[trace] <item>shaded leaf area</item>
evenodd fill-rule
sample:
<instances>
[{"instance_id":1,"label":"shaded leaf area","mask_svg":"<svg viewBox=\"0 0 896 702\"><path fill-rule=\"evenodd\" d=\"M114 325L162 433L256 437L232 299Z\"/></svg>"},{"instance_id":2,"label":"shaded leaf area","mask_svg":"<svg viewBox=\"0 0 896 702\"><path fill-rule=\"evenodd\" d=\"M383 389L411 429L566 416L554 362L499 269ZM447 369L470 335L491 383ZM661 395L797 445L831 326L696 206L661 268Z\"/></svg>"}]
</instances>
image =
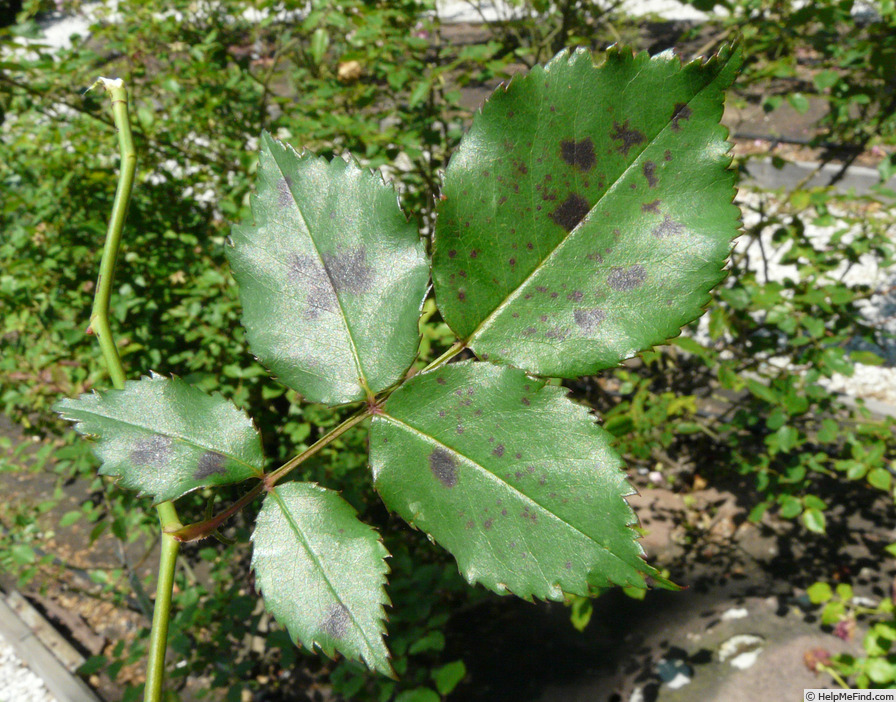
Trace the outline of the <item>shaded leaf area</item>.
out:
<instances>
[{"instance_id":1,"label":"shaded leaf area","mask_svg":"<svg viewBox=\"0 0 896 702\"><path fill-rule=\"evenodd\" d=\"M435 237L433 273L438 306L450 327L484 359L507 362L541 375L573 377L598 371L678 334L681 326L698 317L709 300L708 291L723 278L722 268L739 223L725 127L719 126L725 89L731 84L740 63L739 54L726 50L707 63L693 62L683 66L669 51L652 58L623 49L610 49L602 66L595 67L589 51L566 52L495 92L477 116L446 171Z\"/></svg>"},{"instance_id":2,"label":"shaded leaf area","mask_svg":"<svg viewBox=\"0 0 896 702\"><path fill-rule=\"evenodd\" d=\"M97 439L93 451L102 462L100 474L119 477L121 486L152 495L156 502L170 501L198 488L237 483L252 477L260 478L264 471L264 458L260 436L249 417L221 395L210 395L178 378L166 378L155 374L136 381L127 381L124 389L82 395L78 398L61 400L53 407L63 418L74 423L78 433Z\"/></svg>"},{"instance_id":3,"label":"shaded leaf area","mask_svg":"<svg viewBox=\"0 0 896 702\"><path fill-rule=\"evenodd\" d=\"M252 538L253 548L252 565L267 608L288 631L293 640L310 650L316 647L332 658L337 650L350 659L363 660L369 668L394 676L385 644L384 606L390 604L384 589L388 567L385 561L389 554L374 530L357 519L355 510L336 493L314 484L293 482L278 486L265 497Z\"/></svg>"},{"instance_id":4,"label":"shaded leaf area","mask_svg":"<svg viewBox=\"0 0 896 702\"><path fill-rule=\"evenodd\" d=\"M621 459L611 447L611 436L594 422L586 409L567 399L564 390L533 379L520 370L466 361L415 376L392 394L371 424L370 457L376 487L388 507L430 535L456 557L461 573L471 582L480 582L496 592L559 600L564 592L584 595L611 584L646 587L645 576L658 576L645 562L632 525L637 522L624 497L634 492L620 469Z\"/></svg>"},{"instance_id":5,"label":"shaded leaf area","mask_svg":"<svg viewBox=\"0 0 896 702\"><path fill-rule=\"evenodd\" d=\"M299 155L288 146L263 134L256 196L252 200L253 221L234 227L228 257L240 290L244 323L252 352L284 383L313 401L334 405L364 399L399 380L412 361L419 341L417 321L428 283L428 267L422 242L401 212L395 192L381 177L337 157L330 162L309 154Z\"/></svg>"}]
</instances>

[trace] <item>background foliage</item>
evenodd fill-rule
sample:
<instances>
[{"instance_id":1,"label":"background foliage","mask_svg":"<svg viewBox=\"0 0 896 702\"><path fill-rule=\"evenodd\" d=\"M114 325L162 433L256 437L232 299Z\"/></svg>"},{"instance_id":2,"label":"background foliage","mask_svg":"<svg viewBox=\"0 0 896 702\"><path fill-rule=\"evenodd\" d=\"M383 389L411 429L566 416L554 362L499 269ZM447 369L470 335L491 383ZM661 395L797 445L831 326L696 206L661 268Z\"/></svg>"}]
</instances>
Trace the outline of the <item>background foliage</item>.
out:
<instances>
[{"instance_id":1,"label":"background foliage","mask_svg":"<svg viewBox=\"0 0 896 702\"><path fill-rule=\"evenodd\" d=\"M270 381L246 349L234 285L222 254L231 223L245 218L262 128L326 156L348 150L397 179L406 211L427 234L432 224L439 177L474 107L467 97L571 44L601 49L620 38L656 51L678 39L705 51L739 34L748 60L739 100L801 111L822 104L818 143L836 143L848 157L894 144L896 10L892 1L823 0L801 9L770 0L727 1L728 17L702 26L699 36L648 36L613 3L518 2L474 39L459 43L426 2L320 1L305 15L290 3L235 1L213 3L173 0L160 14L153 3L121 0L116 9L67 3L64 9L91 15L90 32L60 52L41 47L38 21L50 7L28 2L17 24L0 31L0 340L0 410L41 437L61 431L47 409L57 399L107 385L86 322L117 169L109 119L102 96L81 93L100 74L121 76L130 87L140 169L112 306L125 363L132 372L172 373L233 399L260 422L271 464L282 462L334 426L340 418ZM893 342L863 314L865 300L888 292L847 274L860 264L885 269L893 264L893 193L880 189L862 198L837 196L829 190L798 188L782 199L755 192L745 199L745 227L727 279L704 326L622 367L572 385L577 397L598 410L631 468L660 469L669 485L687 491L697 478L727 483L735 470L756 490L749 497L754 520L768 510L823 533L833 485L846 480L867 489L868 499L894 494L894 423L844 403L824 387L825 378L884 360ZM417 534L403 530L373 497L366 470L363 431L349 434L303 466L303 477L340 490L366 522L383 528L392 557L390 643L400 684L373 679L354 664L325 662L297 653L281 629L269 634L263 651L243 644L268 626L250 586L230 573L247 571L247 522L235 520L227 533L234 545L206 542L188 549L172 629L176 681L200 673L236 700L245 679L276 694L323 675L346 698L424 700L449 693L463 677L463 663L442 658L449 615L487 595L465 587L452 562ZM133 541L156 528L144 502L100 482L88 450L68 434L36 452L36 469L52 456L58 480L85 479L91 498L69 518ZM5 510L0 563L25 581L45 565L39 516L51 503ZM430 300L424 309L424 358L434 358L451 338ZM143 653L139 644L90 660L87 669L112 676ZM105 596L134 607L134 577L104 581ZM892 658L886 638L877 637L867 660ZM843 671L883 685L853 660ZM808 234L808 224L827 227L827 239ZM20 470L22 455L4 460L7 470ZM893 173L893 159L879 161L882 175ZM837 616L858 618L864 613L845 607ZM194 515L202 513L206 496L197 494Z\"/></svg>"}]
</instances>

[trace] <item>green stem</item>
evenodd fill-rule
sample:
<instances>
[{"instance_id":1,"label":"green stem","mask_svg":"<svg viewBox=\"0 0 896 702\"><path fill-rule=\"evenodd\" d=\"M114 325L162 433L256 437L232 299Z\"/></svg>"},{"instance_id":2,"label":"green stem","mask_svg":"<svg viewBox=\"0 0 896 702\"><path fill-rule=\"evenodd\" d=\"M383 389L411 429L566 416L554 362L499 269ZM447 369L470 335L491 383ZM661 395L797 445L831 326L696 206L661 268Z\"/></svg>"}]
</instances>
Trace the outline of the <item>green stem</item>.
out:
<instances>
[{"instance_id":1,"label":"green stem","mask_svg":"<svg viewBox=\"0 0 896 702\"><path fill-rule=\"evenodd\" d=\"M263 479L231 506L214 517L195 523L169 530L169 534L181 542L189 542L208 537L228 519L254 500L262 491L270 491L277 481L347 431L374 413L368 406L353 415L322 437L308 448L271 473L265 475Z\"/></svg>"},{"instance_id":2,"label":"green stem","mask_svg":"<svg viewBox=\"0 0 896 702\"><path fill-rule=\"evenodd\" d=\"M149 646L144 693L144 702L160 702L162 698L169 622L175 569L180 543L174 536L163 531L160 547L159 568ZM170 501L156 505L162 530L179 527L180 523L174 506Z\"/></svg>"},{"instance_id":3,"label":"green stem","mask_svg":"<svg viewBox=\"0 0 896 702\"><path fill-rule=\"evenodd\" d=\"M273 472L268 474L247 493L225 510L211 518L184 526L178 524L172 528L166 529L166 535L174 538L181 542L191 542L208 537L228 519L253 501L264 491L270 491L279 480L309 458L347 431L375 413L378 405L374 402L369 404L325 435L303 452L299 454ZM458 341L439 357L428 365L424 370L430 370L446 363L465 348L465 343Z\"/></svg>"},{"instance_id":4,"label":"green stem","mask_svg":"<svg viewBox=\"0 0 896 702\"><path fill-rule=\"evenodd\" d=\"M836 684L840 686L843 689L850 689L847 683L832 667L825 665L821 664L818 665L818 669L825 672L833 678Z\"/></svg>"},{"instance_id":5,"label":"green stem","mask_svg":"<svg viewBox=\"0 0 896 702\"><path fill-rule=\"evenodd\" d=\"M303 462L354 426L358 424L371 415L371 410L366 407L350 417L328 433L303 452L295 457L273 472L265 476L263 483L268 490L272 489L277 481Z\"/></svg>"},{"instance_id":6,"label":"green stem","mask_svg":"<svg viewBox=\"0 0 896 702\"><path fill-rule=\"evenodd\" d=\"M126 378L119 352L112 336L108 315L116 262L128 206L135 179L136 157L127 109L127 92L122 81L99 78L94 86L100 85L110 93L114 123L117 129L121 161L121 169L103 251L88 333L96 333L114 388L124 389ZM179 543L169 532L181 527L174 505L170 501L156 505L162 531L160 563L147 663L147 677L144 694L144 702L161 702L163 689L164 667L174 574Z\"/></svg>"},{"instance_id":7,"label":"green stem","mask_svg":"<svg viewBox=\"0 0 896 702\"><path fill-rule=\"evenodd\" d=\"M445 364L452 358L465 349L465 342L461 341L457 341L445 352L440 356L425 367L421 372L425 372Z\"/></svg>"},{"instance_id":8,"label":"green stem","mask_svg":"<svg viewBox=\"0 0 896 702\"><path fill-rule=\"evenodd\" d=\"M170 532L171 536L181 542L191 542L208 537L215 531L228 519L253 501L265 489L265 482L261 479L253 488L227 509L215 516L202 521L184 526Z\"/></svg>"}]
</instances>

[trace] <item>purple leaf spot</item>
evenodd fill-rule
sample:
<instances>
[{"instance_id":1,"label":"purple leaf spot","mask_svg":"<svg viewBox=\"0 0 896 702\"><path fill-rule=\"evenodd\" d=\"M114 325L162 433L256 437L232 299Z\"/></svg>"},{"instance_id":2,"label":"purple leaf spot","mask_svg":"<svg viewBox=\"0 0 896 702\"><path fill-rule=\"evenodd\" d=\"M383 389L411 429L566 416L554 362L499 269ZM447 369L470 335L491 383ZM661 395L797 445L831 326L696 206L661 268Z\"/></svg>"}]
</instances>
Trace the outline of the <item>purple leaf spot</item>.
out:
<instances>
[{"instance_id":1,"label":"purple leaf spot","mask_svg":"<svg viewBox=\"0 0 896 702\"><path fill-rule=\"evenodd\" d=\"M492 452L492 456L493 455L499 458L503 456L505 451L505 448L503 444L498 444Z\"/></svg>"},{"instance_id":2,"label":"purple leaf spot","mask_svg":"<svg viewBox=\"0 0 896 702\"><path fill-rule=\"evenodd\" d=\"M130 462L135 466L156 467L163 467L169 462L173 440L169 437L162 435L154 434L147 438L137 441L134 449L130 452L129 457Z\"/></svg>"},{"instance_id":3,"label":"purple leaf spot","mask_svg":"<svg viewBox=\"0 0 896 702\"><path fill-rule=\"evenodd\" d=\"M574 319L576 324L586 333L593 333L606 318L606 313L603 309L597 308L589 309L578 309L574 311Z\"/></svg>"},{"instance_id":4,"label":"purple leaf spot","mask_svg":"<svg viewBox=\"0 0 896 702\"><path fill-rule=\"evenodd\" d=\"M613 267L607 279L608 285L615 290L624 292L634 290L640 288L644 283L647 276L647 272L643 266L637 264L627 268L623 267Z\"/></svg>"},{"instance_id":5,"label":"purple leaf spot","mask_svg":"<svg viewBox=\"0 0 896 702\"><path fill-rule=\"evenodd\" d=\"M561 141L560 145L561 151L561 157L563 161L581 171L586 172L590 171L594 166L596 162L596 157L593 143L590 137L587 137L581 141L567 140Z\"/></svg>"},{"instance_id":6,"label":"purple leaf spot","mask_svg":"<svg viewBox=\"0 0 896 702\"><path fill-rule=\"evenodd\" d=\"M666 214L663 221L652 232L653 236L662 239L680 235L685 232L684 226L680 223L673 220Z\"/></svg>"},{"instance_id":7,"label":"purple leaf spot","mask_svg":"<svg viewBox=\"0 0 896 702\"><path fill-rule=\"evenodd\" d=\"M193 475L193 480L201 480L214 475L220 475L227 474L224 465L226 461L226 457L219 453L214 451L206 451L200 457L195 471Z\"/></svg>"},{"instance_id":8,"label":"purple leaf spot","mask_svg":"<svg viewBox=\"0 0 896 702\"><path fill-rule=\"evenodd\" d=\"M662 202L658 199L648 203L642 204L641 208L642 212L646 213L650 212L659 214L659 207Z\"/></svg>"},{"instance_id":9,"label":"purple leaf spot","mask_svg":"<svg viewBox=\"0 0 896 702\"><path fill-rule=\"evenodd\" d=\"M347 633L350 622L350 616L349 612L345 606L341 604L337 604L330 608L320 626L322 632L332 639L340 639Z\"/></svg>"},{"instance_id":10,"label":"purple leaf spot","mask_svg":"<svg viewBox=\"0 0 896 702\"><path fill-rule=\"evenodd\" d=\"M304 255L293 254L288 266L287 281L292 285L306 292L306 304L305 317L312 320L317 319L321 312L336 312L338 301L332 284L323 265L316 257Z\"/></svg>"},{"instance_id":11,"label":"purple leaf spot","mask_svg":"<svg viewBox=\"0 0 896 702\"><path fill-rule=\"evenodd\" d=\"M457 483L457 468L454 459L448 452L443 449L435 449L429 456L430 469L434 476L447 488L453 488Z\"/></svg>"},{"instance_id":12,"label":"purple leaf spot","mask_svg":"<svg viewBox=\"0 0 896 702\"><path fill-rule=\"evenodd\" d=\"M355 295L367 292L371 289L374 269L366 264L366 248L362 246L353 250L322 255L323 261L334 290L338 293L344 292Z\"/></svg>"},{"instance_id":13,"label":"purple leaf spot","mask_svg":"<svg viewBox=\"0 0 896 702\"><path fill-rule=\"evenodd\" d=\"M626 119L622 125L614 121L613 131L610 135L613 140L620 142L616 149L626 157L627 157L630 148L645 141L645 137L643 133L629 127L629 121Z\"/></svg>"},{"instance_id":14,"label":"purple leaf spot","mask_svg":"<svg viewBox=\"0 0 896 702\"><path fill-rule=\"evenodd\" d=\"M674 107L673 114L671 120L671 126L674 131L679 131L681 127L680 122L688 120L692 114L691 108L685 103L677 103Z\"/></svg>"},{"instance_id":15,"label":"purple leaf spot","mask_svg":"<svg viewBox=\"0 0 896 702\"><path fill-rule=\"evenodd\" d=\"M278 181L277 186L277 203L279 207L284 208L289 207L294 204L294 198L291 190L292 182L291 177L287 176Z\"/></svg>"},{"instance_id":16,"label":"purple leaf spot","mask_svg":"<svg viewBox=\"0 0 896 702\"><path fill-rule=\"evenodd\" d=\"M656 176L656 164L652 161L648 161L644 163L642 170L648 184L649 188L654 188L658 185L658 180Z\"/></svg>"},{"instance_id":17,"label":"purple leaf spot","mask_svg":"<svg viewBox=\"0 0 896 702\"><path fill-rule=\"evenodd\" d=\"M549 215L550 219L556 224L570 232L583 220L590 210L588 203L582 196L572 193Z\"/></svg>"}]
</instances>

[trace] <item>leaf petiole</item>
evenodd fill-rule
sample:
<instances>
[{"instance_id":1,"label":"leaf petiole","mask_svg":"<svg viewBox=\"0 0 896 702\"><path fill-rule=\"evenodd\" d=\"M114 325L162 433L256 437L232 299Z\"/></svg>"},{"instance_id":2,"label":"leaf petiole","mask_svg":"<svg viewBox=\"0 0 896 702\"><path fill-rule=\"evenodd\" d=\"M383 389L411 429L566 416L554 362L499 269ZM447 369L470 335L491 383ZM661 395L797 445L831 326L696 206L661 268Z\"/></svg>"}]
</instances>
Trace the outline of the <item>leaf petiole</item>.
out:
<instances>
[{"instance_id":1,"label":"leaf petiole","mask_svg":"<svg viewBox=\"0 0 896 702\"><path fill-rule=\"evenodd\" d=\"M180 525L166 532L180 542L189 542L199 540L210 536L228 519L253 501L263 492L269 492L281 478L350 429L371 415L371 410L365 407L326 434L308 448L274 471L265 475L252 489L227 509L212 518L181 527Z\"/></svg>"}]
</instances>

